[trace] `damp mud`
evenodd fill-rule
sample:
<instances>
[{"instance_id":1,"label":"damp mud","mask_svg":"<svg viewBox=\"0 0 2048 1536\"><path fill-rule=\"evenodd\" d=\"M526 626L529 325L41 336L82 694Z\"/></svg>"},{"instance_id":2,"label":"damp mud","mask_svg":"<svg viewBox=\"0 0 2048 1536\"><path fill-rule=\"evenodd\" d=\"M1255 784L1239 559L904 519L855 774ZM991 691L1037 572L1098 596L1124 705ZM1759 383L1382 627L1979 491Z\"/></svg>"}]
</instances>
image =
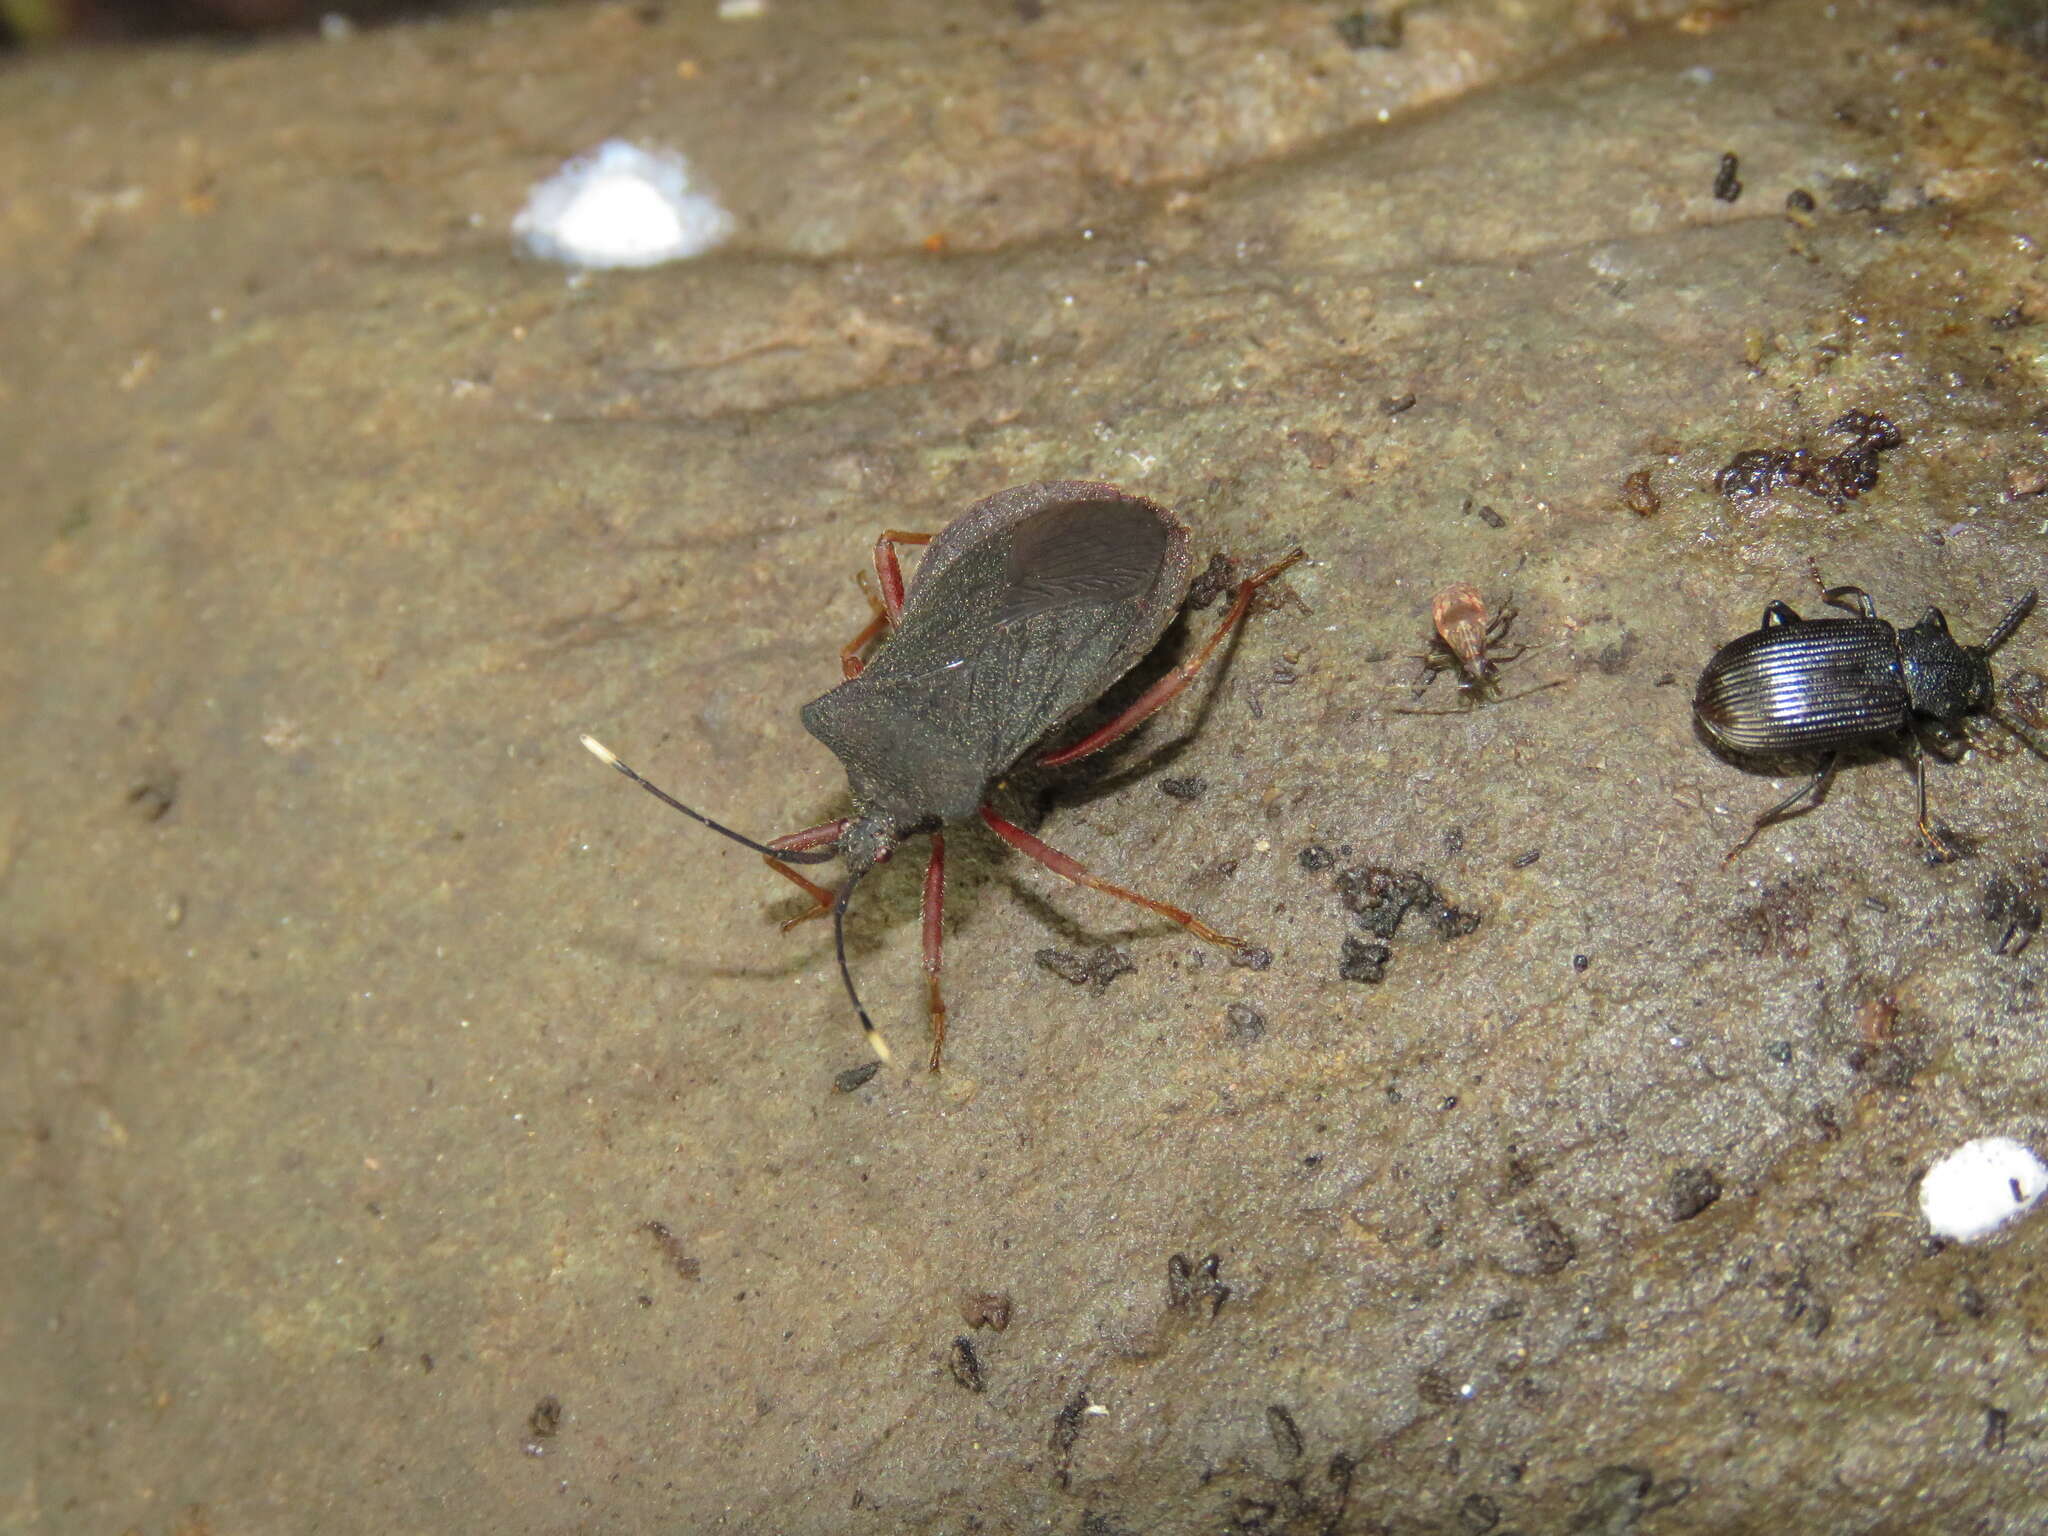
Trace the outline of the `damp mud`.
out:
<instances>
[{"instance_id":1,"label":"damp mud","mask_svg":"<svg viewBox=\"0 0 2048 1536\"><path fill-rule=\"evenodd\" d=\"M1874 4L1316 6L768 3L763 17L633 4L472 14L311 39L10 56L0 75L0 1335L11 1401L0 1530L883 1533L2006 1532L2037 1518L2048 1467L2048 1222L2023 1218L1980 1247L1933 1242L1914 1200L1922 1170L1972 1138L2047 1139L2048 765L1992 734L1929 787L1968 858L1925 863L1906 770L1883 756L1843 768L1823 805L1723 855L1793 780L1715 757L1689 715L1699 668L1776 599L1812 608L1811 566L1905 624L1931 604L1973 636L2048 575L2048 205L2040 64L1967 10ZM871 611L854 581L882 529L927 530L1008 484L1105 479L1176 509L1204 562L1308 554L1203 682L1087 774L1012 787L1009 812L1105 878L1192 910L1270 957L1252 969L961 829L950 839L946 1070L869 1069L828 933L755 857L666 812L581 750L585 730L710 815L763 838L844 814L844 778L797 721ZM679 151L735 220L725 246L674 266L579 275L519 253L508 229L533 182L613 136ZM1516 608L1509 700L1435 715L1411 707L1434 594L1459 581ZM918 858L907 854L863 883L850 956L901 1064L922 1059ZM1377 940L1331 882L1363 868L1414 872L1474 924ZM2048 630L2037 618L1996 659L2010 715L2041 714ZM1342 979L1345 938L1390 949L1377 985Z\"/></svg>"}]
</instances>

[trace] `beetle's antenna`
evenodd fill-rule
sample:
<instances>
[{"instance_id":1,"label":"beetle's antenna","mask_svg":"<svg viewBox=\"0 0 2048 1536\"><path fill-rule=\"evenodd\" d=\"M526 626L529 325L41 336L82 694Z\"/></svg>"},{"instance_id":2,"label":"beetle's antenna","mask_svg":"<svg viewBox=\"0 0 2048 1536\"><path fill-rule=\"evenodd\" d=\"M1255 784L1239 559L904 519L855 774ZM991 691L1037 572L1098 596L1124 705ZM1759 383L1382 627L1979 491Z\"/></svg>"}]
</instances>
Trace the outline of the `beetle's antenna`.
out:
<instances>
[{"instance_id":1,"label":"beetle's antenna","mask_svg":"<svg viewBox=\"0 0 2048 1536\"><path fill-rule=\"evenodd\" d=\"M1985 711L1985 716L2011 735L2032 753L2048 761L2048 748L2044 748L2029 732L1993 709Z\"/></svg>"},{"instance_id":2,"label":"beetle's antenna","mask_svg":"<svg viewBox=\"0 0 2048 1536\"><path fill-rule=\"evenodd\" d=\"M590 735L584 734L580 738L583 745L600 760L608 764L665 804L730 839L764 855L790 863L813 864L828 862L837 856L836 847L814 850L791 850L774 848L744 836L689 807L643 777Z\"/></svg>"},{"instance_id":3,"label":"beetle's antenna","mask_svg":"<svg viewBox=\"0 0 2048 1536\"><path fill-rule=\"evenodd\" d=\"M883 1063L892 1061L892 1053L885 1039L873 1023L859 997L848 964L845 945L845 916L852 891L866 870L858 869L853 871L838 893L833 905L835 947L838 964L846 992L854 1007L867 1042Z\"/></svg>"},{"instance_id":4,"label":"beetle's antenna","mask_svg":"<svg viewBox=\"0 0 2048 1536\"><path fill-rule=\"evenodd\" d=\"M2002 620L1981 649L1987 654L1994 652L2012 634L2031 612L2039 595L2037 589L2030 589L2015 604Z\"/></svg>"}]
</instances>

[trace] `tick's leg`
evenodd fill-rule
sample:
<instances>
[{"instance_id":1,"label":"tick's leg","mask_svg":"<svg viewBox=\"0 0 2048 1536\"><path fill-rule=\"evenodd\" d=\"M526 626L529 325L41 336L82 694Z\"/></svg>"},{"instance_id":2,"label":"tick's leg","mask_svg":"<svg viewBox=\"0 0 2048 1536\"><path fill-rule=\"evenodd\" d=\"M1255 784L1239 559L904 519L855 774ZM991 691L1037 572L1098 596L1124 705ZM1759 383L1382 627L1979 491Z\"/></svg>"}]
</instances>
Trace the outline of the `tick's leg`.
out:
<instances>
[{"instance_id":1,"label":"tick's leg","mask_svg":"<svg viewBox=\"0 0 2048 1536\"><path fill-rule=\"evenodd\" d=\"M1001 817L989 805L982 805L978 814L997 836L1068 880L1143 907L1174 922L1202 940L1233 951L1243 952L1247 947L1241 940L1222 934L1186 911L1117 886L1095 876L1069 856L1050 847L1034 836Z\"/></svg>"},{"instance_id":2,"label":"tick's leg","mask_svg":"<svg viewBox=\"0 0 2048 1536\"><path fill-rule=\"evenodd\" d=\"M1189 660L1157 681L1120 715L1073 745L1039 759L1040 766L1061 766L1102 749L1131 730L1170 701L1192 681L1226 637L1245 617L1256 589L1276 578L1305 555L1299 548L1274 565L1238 584L1235 599L1229 611L1201 649Z\"/></svg>"},{"instance_id":3,"label":"tick's leg","mask_svg":"<svg viewBox=\"0 0 2048 1536\"><path fill-rule=\"evenodd\" d=\"M1929 849L1929 862L1937 864L1952 862L1959 857L1958 851L1931 822L1928 816L1924 756L1917 735L1909 733L1907 737L1907 754L1915 780L1918 799L1917 830Z\"/></svg>"},{"instance_id":4,"label":"tick's leg","mask_svg":"<svg viewBox=\"0 0 2048 1536\"><path fill-rule=\"evenodd\" d=\"M932 1036L929 1071L939 1070L946 1029L946 1012L940 989L940 980L944 891L944 843L942 834L934 833L923 889L922 926L923 954Z\"/></svg>"},{"instance_id":5,"label":"tick's leg","mask_svg":"<svg viewBox=\"0 0 2048 1536\"><path fill-rule=\"evenodd\" d=\"M775 872L804 890L812 899L814 906L781 924L781 931L788 932L800 923L829 913L837 893L811 881L786 864L772 857L764 857L764 862ZM849 824L849 817L775 838L768 847L795 852L837 842Z\"/></svg>"},{"instance_id":6,"label":"tick's leg","mask_svg":"<svg viewBox=\"0 0 2048 1536\"><path fill-rule=\"evenodd\" d=\"M1756 818L1748 835L1725 855L1724 862L1730 862L1748 846L1764 828L1779 819L1801 800L1811 798L1810 810L1821 803L1838 761L1838 755L1830 752L1812 778L1791 794Z\"/></svg>"}]
</instances>

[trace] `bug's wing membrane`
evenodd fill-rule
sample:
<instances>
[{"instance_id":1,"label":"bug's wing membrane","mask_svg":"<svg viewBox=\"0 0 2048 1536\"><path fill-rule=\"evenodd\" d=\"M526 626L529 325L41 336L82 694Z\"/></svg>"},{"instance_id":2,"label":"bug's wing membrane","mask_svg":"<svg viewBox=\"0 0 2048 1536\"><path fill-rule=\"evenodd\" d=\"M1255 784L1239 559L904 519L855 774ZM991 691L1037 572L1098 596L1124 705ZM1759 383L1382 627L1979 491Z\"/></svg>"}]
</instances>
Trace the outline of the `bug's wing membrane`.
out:
<instances>
[{"instance_id":1,"label":"bug's wing membrane","mask_svg":"<svg viewBox=\"0 0 2048 1536\"><path fill-rule=\"evenodd\" d=\"M861 793L946 816L970 815L988 781L1009 768L1037 741L1095 699L1155 643L1176 609L1185 562L1173 541L1181 536L1145 503L1075 500L1054 503L1014 522L1005 538L985 540L954 552L931 577L913 583L898 630L862 674L809 706L805 723L843 759Z\"/></svg>"},{"instance_id":2,"label":"bug's wing membrane","mask_svg":"<svg viewBox=\"0 0 2048 1536\"><path fill-rule=\"evenodd\" d=\"M1152 509L1137 503L1070 502L1051 506L1013 527L1006 551L981 598L981 612L992 617L970 665L973 733L991 775L1007 768L1038 740L1090 703L1154 644L1172 616L1162 592L1172 534Z\"/></svg>"}]
</instances>

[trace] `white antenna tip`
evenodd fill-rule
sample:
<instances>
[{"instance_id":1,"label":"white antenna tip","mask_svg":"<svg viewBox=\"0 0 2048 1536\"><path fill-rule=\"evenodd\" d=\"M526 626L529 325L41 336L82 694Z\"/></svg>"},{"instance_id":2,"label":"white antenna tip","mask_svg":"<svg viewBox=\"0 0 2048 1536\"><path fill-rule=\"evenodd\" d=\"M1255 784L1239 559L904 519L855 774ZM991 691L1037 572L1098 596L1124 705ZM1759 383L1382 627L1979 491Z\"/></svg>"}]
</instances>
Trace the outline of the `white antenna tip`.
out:
<instances>
[{"instance_id":1,"label":"white antenna tip","mask_svg":"<svg viewBox=\"0 0 2048 1536\"><path fill-rule=\"evenodd\" d=\"M879 1030L871 1029L867 1035L868 1042L882 1063L890 1065L893 1061L893 1054L884 1037Z\"/></svg>"},{"instance_id":2,"label":"white antenna tip","mask_svg":"<svg viewBox=\"0 0 2048 1536\"><path fill-rule=\"evenodd\" d=\"M595 756L608 765L616 766L618 762L617 756L591 735L583 734L580 738L582 745Z\"/></svg>"}]
</instances>

